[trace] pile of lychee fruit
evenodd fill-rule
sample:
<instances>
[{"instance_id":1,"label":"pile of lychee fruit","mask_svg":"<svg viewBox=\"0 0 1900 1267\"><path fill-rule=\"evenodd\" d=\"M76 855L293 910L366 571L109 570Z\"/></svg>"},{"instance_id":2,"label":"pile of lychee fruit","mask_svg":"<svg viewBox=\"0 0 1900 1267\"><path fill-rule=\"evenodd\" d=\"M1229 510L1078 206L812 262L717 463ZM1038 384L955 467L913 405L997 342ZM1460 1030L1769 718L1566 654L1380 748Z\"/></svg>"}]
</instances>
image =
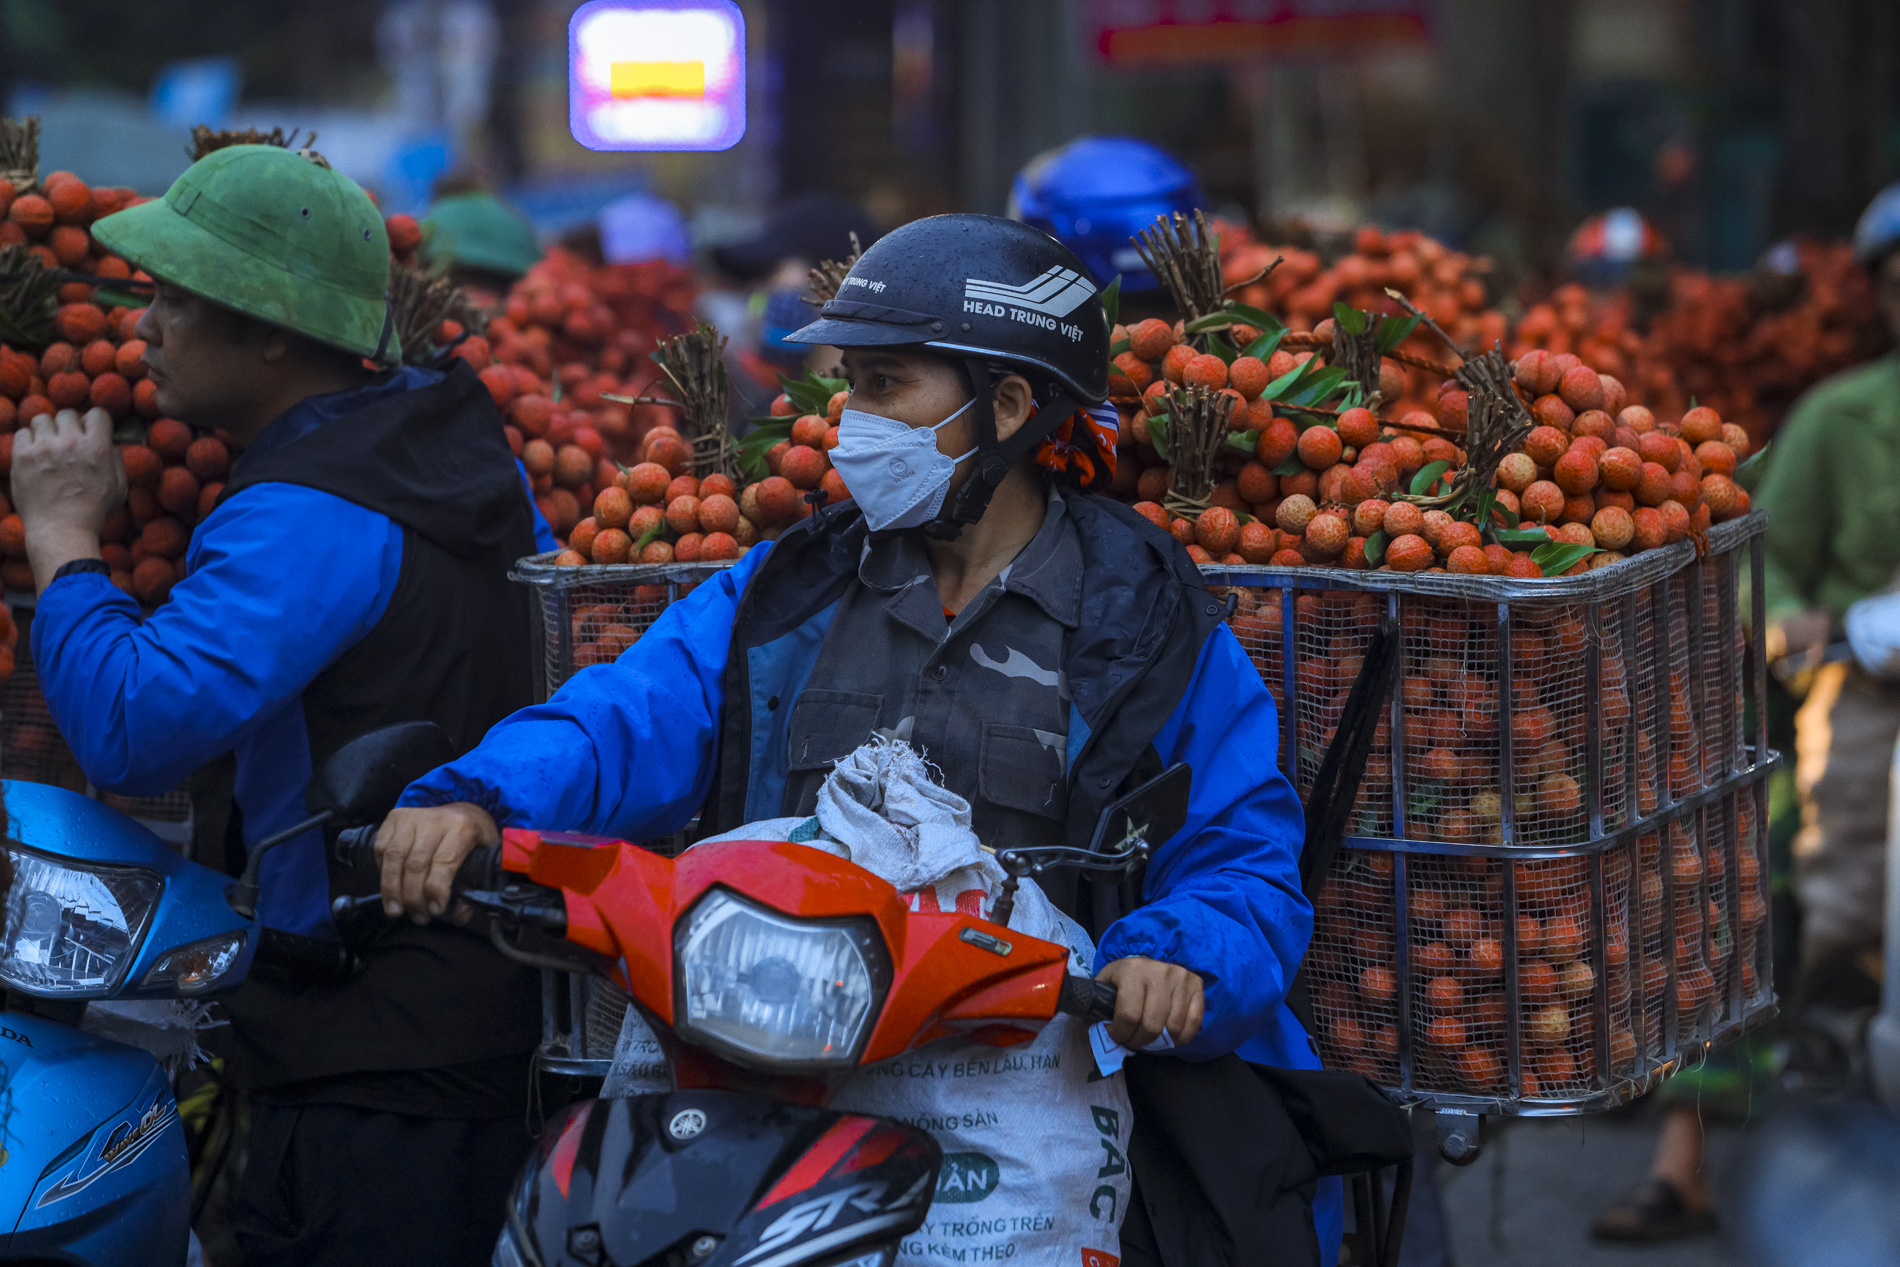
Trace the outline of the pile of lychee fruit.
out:
<instances>
[{"instance_id":1,"label":"pile of lychee fruit","mask_svg":"<svg viewBox=\"0 0 1900 1267\"><path fill-rule=\"evenodd\" d=\"M183 572L192 526L214 507L232 460L229 437L195 433L182 422L161 417L134 329L144 308L99 306L94 285L75 281L60 288L54 341L36 353L0 345L0 476L10 469L13 432L36 417L66 409L103 409L112 417L129 484L127 504L107 517L101 546L113 583L149 607L163 602ZM0 202L7 214L0 241L24 239L47 266L93 275L105 282L144 282L150 279L98 245L88 231L93 220L144 200L125 189L91 189L70 172L55 172L38 184L39 192L17 193L0 180ZM9 591L32 591L34 579L25 559L23 526L11 508L0 521L0 579Z\"/></svg>"},{"instance_id":2,"label":"pile of lychee fruit","mask_svg":"<svg viewBox=\"0 0 1900 1267\"><path fill-rule=\"evenodd\" d=\"M763 455L768 475L743 485L721 472L697 477L690 472L690 448L677 430L661 424L646 432L636 466L618 470L594 498L591 514L577 523L555 562L563 566L630 563L651 564L728 561L739 557L756 542L770 540L812 513L817 503L844 500L848 494L827 453L837 444L837 423L849 394L841 390L830 398L827 414L796 416L788 439L777 442ZM522 453L531 473L553 455L537 440ZM773 416L788 417L797 413L788 395L781 394L772 406Z\"/></svg>"},{"instance_id":3,"label":"pile of lychee fruit","mask_svg":"<svg viewBox=\"0 0 1900 1267\"><path fill-rule=\"evenodd\" d=\"M1647 397L1659 408L1681 409L1692 399L1721 411L1726 418L1743 426L1758 446L1765 442L1799 394L1828 375L1878 356L1889 344L1868 270L1855 259L1850 244L1801 241L1779 249L1795 266L1792 272L1759 271L1747 277L1718 277L1690 269L1671 270L1667 303L1649 322L1636 358L1639 366L1654 371L1658 387Z\"/></svg>"},{"instance_id":4,"label":"pile of lychee fruit","mask_svg":"<svg viewBox=\"0 0 1900 1267\"><path fill-rule=\"evenodd\" d=\"M1388 288L1406 297L1464 347L1487 348L1507 336L1508 318L1492 304L1489 261L1458 252L1416 230L1386 231L1363 225L1351 235L1350 248L1327 265L1317 251L1301 246L1274 246L1258 242L1245 226L1221 225L1222 278L1236 301L1273 313L1295 332L1312 332L1331 319L1335 302L1382 315L1399 316L1403 312L1387 293ZM1382 367L1382 391L1398 414L1432 408L1438 378L1426 370L1388 359ZM1444 348L1428 330L1416 330L1397 350L1435 361L1444 360ZM1264 280L1244 285L1277 257L1283 260Z\"/></svg>"},{"instance_id":5,"label":"pile of lychee fruit","mask_svg":"<svg viewBox=\"0 0 1900 1267\"><path fill-rule=\"evenodd\" d=\"M1455 514L1429 506L1464 466L1468 395L1452 378L1440 379L1433 408L1406 411L1389 424L1364 407L1320 412L1276 411L1262 390L1315 353L1277 350L1267 362L1244 355L1232 360L1196 349L1179 326L1151 318L1112 336L1129 347L1114 358L1110 386L1126 418L1116 490L1184 543L1197 563L1456 572L1533 578L1544 574L1532 557L1538 540L1573 543L1596 551L1565 571L1603 566L1748 512L1751 499L1733 476L1752 446L1746 433L1707 408L1691 409L1674 424L1660 424L1646 407L1629 404L1622 384L1567 353L1528 352L1514 364L1515 385L1537 427L1498 467L1488 523L1475 522L1476 498ZM1176 515L1163 507L1173 475L1149 434L1148 420L1165 411L1170 388L1201 386L1230 396L1233 428L1250 435L1253 454L1224 456L1226 474L1199 515ZM1416 475L1429 466L1440 472L1424 490L1413 490Z\"/></svg>"},{"instance_id":6,"label":"pile of lychee fruit","mask_svg":"<svg viewBox=\"0 0 1900 1267\"><path fill-rule=\"evenodd\" d=\"M646 444L655 432L671 431L678 441L674 412L661 404L628 404L608 398L662 394L659 369L649 357L662 341L692 328L693 283L687 271L659 261L628 265L594 265L567 251L553 250L513 287L484 337L464 338L456 352L476 366L503 414L511 446L527 467L539 507L557 536L565 539L591 510L599 493L615 485L626 468L646 461Z\"/></svg>"}]
</instances>

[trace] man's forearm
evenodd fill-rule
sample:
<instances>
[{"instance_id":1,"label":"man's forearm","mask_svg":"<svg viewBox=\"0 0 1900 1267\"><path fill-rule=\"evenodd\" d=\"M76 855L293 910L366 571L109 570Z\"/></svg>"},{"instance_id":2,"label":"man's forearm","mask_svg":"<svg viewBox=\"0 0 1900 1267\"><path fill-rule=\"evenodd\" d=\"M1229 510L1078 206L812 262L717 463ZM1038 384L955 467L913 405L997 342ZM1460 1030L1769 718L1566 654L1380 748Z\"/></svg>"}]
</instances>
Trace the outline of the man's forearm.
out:
<instances>
[{"instance_id":1,"label":"man's forearm","mask_svg":"<svg viewBox=\"0 0 1900 1267\"><path fill-rule=\"evenodd\" d=\"M102 557L101 544L97 533L87 529L58 523L37 525L28 522L25 533L25 541L29 563L33 570L37 592L44 592L62 566L76 559L97 559Z\"/></svg>"}]
</instances>

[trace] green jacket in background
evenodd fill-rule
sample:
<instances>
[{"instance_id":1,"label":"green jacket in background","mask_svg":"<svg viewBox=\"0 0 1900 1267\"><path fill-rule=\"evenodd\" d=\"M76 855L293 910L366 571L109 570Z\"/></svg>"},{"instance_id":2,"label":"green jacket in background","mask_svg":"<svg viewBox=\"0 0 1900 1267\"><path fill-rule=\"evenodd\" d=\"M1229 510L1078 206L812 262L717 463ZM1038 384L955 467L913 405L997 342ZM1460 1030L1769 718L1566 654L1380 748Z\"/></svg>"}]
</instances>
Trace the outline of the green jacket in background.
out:
<instances>
[{"instance_id":1,"label":"green jacket in background","mask_svg":"<svg viewBox=\"0 0 1900 1267\"><path fill-rule=\"evenodd\" d=\"M1892 586L1900 566L1900 354L1892 354L1836 375L1815 386L1798 401L1774 439L1767 472L1753 503L1769 513L1766 542L1766 615L1771 621L1810 607L1825 608L1838 623L1851 603Z\"/></svg>"}]
</instances>

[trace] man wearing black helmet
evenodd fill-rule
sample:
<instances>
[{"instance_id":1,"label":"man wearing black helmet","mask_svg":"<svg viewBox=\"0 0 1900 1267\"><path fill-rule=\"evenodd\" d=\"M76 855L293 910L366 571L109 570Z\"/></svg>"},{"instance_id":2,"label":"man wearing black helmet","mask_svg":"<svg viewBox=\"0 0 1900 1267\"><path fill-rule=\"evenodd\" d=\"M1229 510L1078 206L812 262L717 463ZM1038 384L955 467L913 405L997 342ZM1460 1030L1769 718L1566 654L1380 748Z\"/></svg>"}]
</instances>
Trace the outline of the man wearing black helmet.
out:
<instances>
[{"instance_id":1,"label":"man wearing black helmet","mask_svg":"<svg viewBox=\"0 0 1900 1267\"><path fill-rule=\"evenodd\" d=\"M1177 761L1194 770L1188 826L1157 851L1138 893L1058 874L1044 888L1099 939L1100 975L1120 986L1114 1038L1140 1048L1167 1032L1184 1056L1204 1058L1236 1051L1264 1064L1311 1069L1319 1063L1283 998L1310 936L1311 912L1298 883L1301 805L1276 763L1278 724L1272 700L1178 542L1126 507L1091 494L1113 476L1115 415L1106 407L1107 321L1094 284L1071 252L1037 229L1000 218L952 214L910 223L868 250L799 341L841 347L854 389L832 457L855 499L817 514L674 605L619 661L579 672L548 703L499 724L474 752L416 783L382 829L385 903L422 920L442 913L455 865L474 844L497 839L499 823L644 838L678 829L697 810L707 831L810 810L831 764L881 732L926 750L950 788L972 802L974 827L986 843L1086 845L1104 804ZM1323 1201L1321 1244L1337 1245L1337 1207Z\"/></svg>"}]
</instances>

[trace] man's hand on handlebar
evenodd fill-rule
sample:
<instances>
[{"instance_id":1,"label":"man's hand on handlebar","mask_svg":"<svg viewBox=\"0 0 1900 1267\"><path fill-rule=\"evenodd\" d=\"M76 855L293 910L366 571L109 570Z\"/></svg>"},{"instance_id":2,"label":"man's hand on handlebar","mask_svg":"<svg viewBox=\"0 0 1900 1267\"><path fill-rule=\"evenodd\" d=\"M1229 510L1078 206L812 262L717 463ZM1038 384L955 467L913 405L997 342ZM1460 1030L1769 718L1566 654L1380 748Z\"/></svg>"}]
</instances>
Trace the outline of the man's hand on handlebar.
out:
<instances>
[{"instance_id":1,"label":"man's hand on handlebar","mask_svg":"<svg viewBox=\"0 0 1900 1267\"><path fill-rule=\"evenodd\" d=\"M1192 1041L1200 1029L1204 1012L1204 990L1202 977L1184 968L1142 957L1131 957L1112 961L1101 970L1096 979L1110 982L1118 988L1115 1017L1109 1028L1109 1036L1126 1048L1138 1051L1148 1047L1166 1029L1177 1046Z\"/></svg>"},{"instance_id":2,"label":"man's hand on handlebar","mask_svg":"<svg viewBox=\"0 0 1900 1267\"><path fill-rule=\"evenodd\" d=\"M465 802L427 808L399 808L390 813L377 833L376 850L381 866L381 891L386 914L392 919L405 914L419 926L447 911L458 866L475 847L498 843L501 833L491 816L478 806Z\"/></svg>"}]
</instances>

